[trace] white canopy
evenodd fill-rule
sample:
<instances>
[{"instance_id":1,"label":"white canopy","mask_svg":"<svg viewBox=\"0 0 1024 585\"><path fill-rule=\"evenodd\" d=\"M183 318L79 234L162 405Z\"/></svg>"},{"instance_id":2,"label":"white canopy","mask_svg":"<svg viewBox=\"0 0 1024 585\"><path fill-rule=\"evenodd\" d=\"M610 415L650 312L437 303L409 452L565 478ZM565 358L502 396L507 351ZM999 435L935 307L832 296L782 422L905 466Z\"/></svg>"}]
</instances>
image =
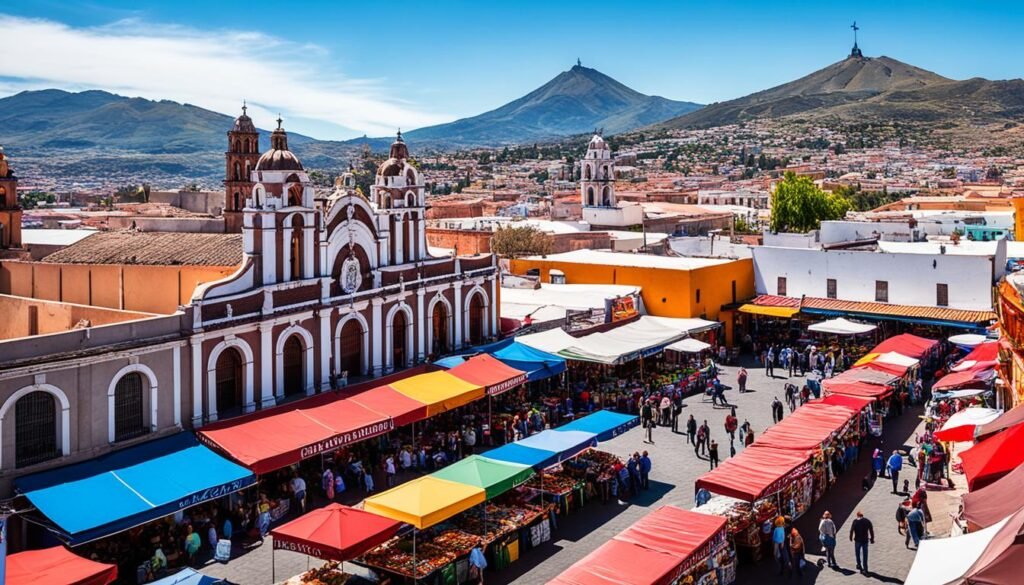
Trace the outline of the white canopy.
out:
<instances>
[{"instance_id":1,"label":"white canopy","mask_svg":"<svg viewBox=\"0 0 1024 585\"><path fill-rule=\"evenodd\" d=\"M667 346L666 349L686 353L698 353L710 349L712 345L696 339L688 337L673 343Z\"/></svg>"},{"instance_id":2,"label":"white canopy","mask_svg":"<svg viewBox=\"0 0 1024 585\"><path fill-rule=\"evenodd\" d=\"M881 363L891 364L909 368L919 364L918 360L896 352L887 352L877 356L873 361Z\"/></svg>"},{"instance_id":3,"label":"white canopy","mask_svg":"<svg viewBox=\"0 0 1024 585\"><path fill-rule=\"evenodd\" d=\"M532 334L520 336L514 339L519 342L539 350L551 353L557 353L575 344L578 340L570 335L561 328L552 329Z\"/></svg>"},{"instance_id":4,"label":"white canopy","mask_svg":"<svg viewBox=\"0 0 1024 585\"><path fill-rule=\"evenodd\" d=\"M877 326L868 324L851 321L841 317L810 325L807 330L814 332L841 335L855 335L867 333L877 329Z\"/></svg>"},{"instance_id":5,"label":"white canopy","mask_svg":"<svg viewBox=\"0 0 1024 585\"><path fill-rule=\"evenodd\" d=\"M976 532L949 538L922 540L904 585L940 585L959 582L967 570L975 563L1010 518L1006 518L994 525Z\"/></svg>"},{"instance_id":6,"label":"white canopy","mask_svg":"<svg viewBox=\"0 0 1024 585\"><path fill-rule=\"evenodd\" d=\"M938 399L947 399L966 398L982 394L990 391L991 390L981 388L983 389L966 389L947 391L938 390L933 393L933 398Z\"/></svg>"},{"instance_id":7,"label":"white canopy","mask_svg":"<svg viewBox=\"0 0 1024 585\"><path fill-rule=\"evenodd\" d=\"M958 334L960 335L955 335L948 338L949 342L962 347L969 348L973 348L988 340L985 335L975 334Z\"/></svg>"},{"instance_id":8,"label":"white canopy","mask_svg":"<svg viewBox=\"0 0 1024 585\"><path fill-rule=\"evenodd\" d=\"M619 363L637 358L649 352L656 352L692 333L706 330L718 326L716 322L699 319L684 319L643 316L637 320L605 332L591 334L575 339L573 344L558 353L564 357L571 359L609 364Z\"/></svg>"},{"instance_id":9,"label":"white canopy","mask_svg":"<svg viewBox=\"0 0 1024 585\"><path fill-rule=\"evenodd\" d=\"M971 407L952 414L940 430L944 431L963 426L975 426L987 424L1000 416L1003 411L995 409L980 407Z\"/></svg>"}]
</instances>

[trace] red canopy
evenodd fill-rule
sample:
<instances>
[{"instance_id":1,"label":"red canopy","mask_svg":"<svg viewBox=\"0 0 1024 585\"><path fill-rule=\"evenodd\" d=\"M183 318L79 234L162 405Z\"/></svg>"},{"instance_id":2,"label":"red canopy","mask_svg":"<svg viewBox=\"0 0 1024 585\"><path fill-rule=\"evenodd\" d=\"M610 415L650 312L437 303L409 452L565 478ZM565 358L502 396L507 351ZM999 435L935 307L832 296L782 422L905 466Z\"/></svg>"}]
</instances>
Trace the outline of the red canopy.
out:
<instances>
[{"instance_id":1,"label":"red canopy","mask_svg":"<svg viewBox=\"0 0 1024 585\"><path fill-rule=\"evenodd\" d=\"M916 336L911 334L901 334L889 338L879 344L871 350L871 353L885 353L893 351L909 357L912 357L920 360L938 345L939 341Z\"/></svg>"},{"instance_id":2,"label":"red canopy","mask_svg":"<svg viewBox=\"0 0 1024 585\"><path fill-rule=\"evenodd\" d=\"M97 562L77 556L62 546L47 549L26 551L9 555L6 560L6 585L107 585L117 579L117 566Z\"/></svg>"},{"instance_id":3,"label":"red canopy","mask_svg":"<svg viewBox=\"0 0 1024 585\"><path fill-rule=\"evenodd\" d=\"M1018 424L1007 431L984 440L969 449L960 453L964 471L967 478L969 490L979 489L993 482L1024 463L1024 426Z\"/></svg>"},{"instance_id":4,"label":"red canopy","mask_svg":"<svg viewBox=\"0 0 1024 585\"><path fill-rule=\"evenodd\" d=\"M1024 507L1024 491L1020 490L1024 482L1024 466L1020 466L998 480L985 487L963 495L962 497L964 516L970 523L982 528L991 526Z\"/></svg>"},{"instance_id":5,"label":"red canopy","mask_svg":"<svg viewBox=\"0 0 1024 585\"><path fill-rule=\"evenodd\" d=\"M1021 568L1024 564L1024 509L1015 512L999 530L979 557L957 582L977 585L1002 584L1021 583Z\"/></svg>"},{"instance_id":6,"label":"red canopy","mask_svg":"<svg viewBox=\"0 0 1024 585\"><path fill-rule=\"evenodd\" d=\"M663 506L643 518L582 559L549 583L565 585L658 585L672 582L696 563L704 560L712 552L713 540L718 536L724 541L726 521L724 517L689 511L672 506Z\"/></svg>"},{"instance_id":7,"label":"red canopy","mask_svg":"<svg viewBox=\"0 0 1024 585\"><path fill-rule=\"evenodd\" d=\"M995 375L994 370L989 368L972 368L964 371L952 372L943 376L933 384L932 389L934 391L984 387Z\"/></svg>"},{"instance_id":8,"label":"red canopy","mask_svg":"<svg viewBox=\"0 0 1024 585\"><path fill-rule=\"evenodd\" d=\"M393 420L396 427L403 426L427 418L427 405L411 398L401 393L389 386L377 386L347 399L369 409L387 416Z\"/></svg>"},{"instance_id":9,"label":"red canopy","mask_svg":"<svg viewBox=\"0 0 1024 585\"><path fill-rule=\"evenodd\" d=\"M885 398L893 392L892 387L885 385L881 385L855 381L851 382L840 382L823 383L823 388L827 395L842 395L856 397L869 398L873 401L879 399Z\"/></svg>"},{"instance_id":10,"label":"red canopy","mask_svg":"<svg viewBox=\"0 0 1024 585\"><path fill-rule=\"evenodd\" d=\"M859 368L864 368L883 372L898 377L903 377L911 367L898 364L889 363L874 361L866 363L856 367Z\"/></svg>"},{"instance_id":11,"label":"red canopy","mask_svg":"<svg viewBox=\"0 0 1024 585\"><path fill-rule=\"evenodd\" d=\"M977 434L977 439L982 440L987 437L1006 429L1018 425L1024 421L1024 406L1018 406L1006 412L993 421L980 427Z\"/></svg>"},{"instance_id":12,"label":"red canopy","mask_svg":"<svg viewBox=\"0 0 1024 585\"><path fill-rule=\"evenodd\" d=\"M325 560L347 561L357 557L388 540L398 532L402 523L368 512L333 503L311 512L272 530L274 548L294 551Z\"/></svg>"},{"instance_id":13,"label":"red canopy","mask_svg":"<svg viewBox=\"0 0 1024 585\"><path fill-rule=\"evenodd\" d=\"M998 360L999 342L995 340L981 343L959 361L961 362L969 360L977 362L989 362Z\"/></svg>"},{"instance_id":14,"label":"red canopy","mask_svg":"<svg viewBox=\"0 0 1024 585\"><path fill-rule=\"evenodd\" d=\"M487 394L493 396L501 394L527 381L527 373L509 366L488 354L480 354L465 361L461 364L452 368L448 372L468 382L484 387Z\"/></svg>"},{"instance_id":15,"label":"red canopy","mask_svg":"<svg viewBox=\"0 0 1024 585\"><path fill-rule=\"evenodd\" d=\"M756 443L740 452L736 456L726 459L716 468L698 478L695 484L695 489L703 488L713 493L732 497L751 502L773 493L781 487L781 482L791 473L809 460L811 452L786 449L777 449L760 446Z\"/></svg>"},{"instance_id":16,"label":"red canopy","mask_svg":"<svg viewBox=\"0 0 1024 585\"><path fill-rule=\"evenodd\" d=\"M812 400L811 403L821 403L846 407L859 412L869 405L873 402L875 398L855 395L850 395L842 393L834 393L817 400Z\"/></svg>"},{"instance_id":17,"label":"red canopy","mask_svg":"<svg viewBox=\"0 0 1024 585\"><path fill-rule=\"evenodd\" d=\"M768 429L755 443L759 446L780 449L799 450L805 452L819 447L853 418L859 411L848 407L819 403L809 403L800 407L792 414Z\"/></svg>"}]
</instances>

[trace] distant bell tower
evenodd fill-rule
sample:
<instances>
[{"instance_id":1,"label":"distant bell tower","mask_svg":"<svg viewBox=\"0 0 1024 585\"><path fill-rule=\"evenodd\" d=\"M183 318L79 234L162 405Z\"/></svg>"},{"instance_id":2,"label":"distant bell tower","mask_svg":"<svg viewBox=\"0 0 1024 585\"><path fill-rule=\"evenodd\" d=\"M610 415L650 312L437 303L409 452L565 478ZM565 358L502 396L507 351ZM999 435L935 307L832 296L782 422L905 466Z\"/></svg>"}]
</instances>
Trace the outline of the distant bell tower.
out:
<instances>
[{"instance_id":1,"label":"distant bell tower","mask_svg":"<svg viewBox=\"0 0 1024 585\"><path fill-rule=\"evenodd\" d=\"M583 207L614 207L616 203L614 188L614 162L610 148L601 135L601 131L595 131L581 164L580 187Z\"/></svg>"},{"instance_id":2,"label":"distant bell tower","mask_svg":"<svg viewBox=\"0 0 1024 585\"><path fill-rule=\"evenodd\" d=\"M259 134L247 112L247 107L243 102L242 113L235 121L232 129L227 132L228 140L228 148L225 156L226 160L224 220L226 233L241 233L243 224L242 213L247 198L251 197L254 184L251 178L251 173L260 157L259 142Z\"/></svg>"},{"instance_id":3,"label":"distant bell tower","mask_svg":"<svg viewBox=\"0 0 1024 585\"><path fill-rule=\"evenodd\" d=\"M22 210L19 204L17 192L18 180L10 166L2 147L0 147L0 250L11 249L18 249L22 248L21 235Z\"/></svg>"},{"instance_id":4,"label":"distant bell tower","mask_svg":"<svg viewBox=\"0 0 1024 585\"><path fill-rule=\"evenodd\" d=\"M855 20L851 26L854 33L854 44L849 57L850 58L862 59L863 57L862 51L859 49L857 39L857 32L859 28Z\"/></svg>"}]
</instances>

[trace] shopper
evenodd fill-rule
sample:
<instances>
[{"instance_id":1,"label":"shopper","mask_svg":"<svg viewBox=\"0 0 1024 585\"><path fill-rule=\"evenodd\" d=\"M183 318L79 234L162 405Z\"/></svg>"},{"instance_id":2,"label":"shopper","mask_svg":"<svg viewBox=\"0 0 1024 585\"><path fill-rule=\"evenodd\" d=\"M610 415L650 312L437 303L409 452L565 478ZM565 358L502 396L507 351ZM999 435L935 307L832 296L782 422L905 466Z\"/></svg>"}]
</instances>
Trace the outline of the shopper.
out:
<instances>
[{"instance_id":1,"label":"shopper","mask_svg":"<svg viewBox=\"0 0 1024 585\"><path fill-rule=\"evenodd\" d=\"M739 393L746 393L746 386L748 375L747 369L740 367L737 374L737 380L739 391Z\"/></svg>"},{"instance_id":2,"label":"shopper","mask_svg":"<svg viewBox=\"0 0 1024 585\"><path fill-rule=\"evenodd\" d=\"M304 479L299 476L298 472L295 472L289 484L295 501L297 510L301 514L306 512L306 483Z\"/></svg>"},{"instance_id":3,"label":"shopper","mask_svg":"<svg viewBox=\"0 0 1024 585\"><path fill-rule=\"evenodd\" d=\"M784 413L784 409L782 403L776 395L771 404L773 420L774 423L778 423L783 419Z\"/></svg>"},{"instance_id":4,"label":"shopper","mask_svg":"<svg viewBox=\"0 0 1024 585\"><path fill-rule=\"evenodd\" d=\"M770 377L774 377L774 371L775 351L774 346L769 347L765 361L765 372L766 376Z\"/></svg>"},{"instance_id":5,"label":"shopper","mask_svg":"<svg viewBox=\"0 0 1024 585\"><path fill-rule=\"evenodd\" d=\"M645 450L640 458L639 467L640 477L643 490L649 489L649 474L652 468L652 462L647 451Z\"/></svg>"},{"instance_id":6,"label":"shopper","mask_svg":"<svg viewBox=\"0 0 1024 585\"><path fill-rule=\"evenodd\" d=\"M704 420L698 431L698 443L702 454L707 451L709 442L711 440L710 433L710 428L708 425L707 420Z\"/></svg>"},{"instance_id":7,"label":"shopper","mask_svg":"<svg viewBox=\"0 0 1024 585\"><path fill-rule=\"evenodd\" d=\"M835 550L837 529L829 511L825 511L819 523L819 539L826 553L826 562L829 567L839 568L835 558Z\"/></svg>"},{"instance_id":8,"label":"shopper","mask_svg":"<svg viewBox=\"0 0 1024 585\"><path fill-rule=\"evenodd\" d=\"M724 426L726 432L730 438L730 442L734 442L736 432L738 425L738 420L736 416L736 410L734 406L729 415L726 416Z\"/></svg>"},{"instance_id":9,"label":"shopper","mask_svg":"<svg viewBox=\"0 0 1024 585\"><path fill-rule=\"evenodd\" d=\"M899 487L898 484L899 477L903 464L903 459L898 450L894 450L889 458L887 462L887 466L893 486L892 493L897 495Z\"/></svg>"},{"instance_id":10,"label":"shopper","mask_svg":"<svg viewBox=\"0 0 1024 585\"><path fill-rule=\"evenodd\" d=\"M677 396L673 402L672 407L672 413L671 417L672 425L672 431L674 434L679 432L679 416L681 415L683 403L681 397Z\"/></svg>"},{"instance_id":11,"label":"shopper","mask_svg":"<svg viewBox=\"0 0 1024 585\"><path fill-rule=\"evenodd\" d=\"M771 534L773 549L773 555L779 567L778 574L781 575L789 564L789 551L786 545L786 539L785 520L781 515L775 519Z\"/></svg>"},{"instance_id":12,"label":"shopper","mask_svg":"<svg viewBox=\"0 0 1024 585\"><path fill-rule=\"evenodd\" d=\"M718 446L717 441L711 440L708 450L710 469L712 470L716 468L719 463Z\"/></svg>"},{"instance_id":13,"label":"shopper","mask_svg":"<svg viewBox=\"0 0 1024 585\"><path fill-rule=\"evenodd\" d=\"M803 566L805 563L804 556L805 550L804 541L797 528L793 527L790 532L789 544L790 552L791 568L793 572L802 577L803 575Z\"/></svg>"},{"instance_id":14,"label":"shopper","mask_svg":"<svg viewBox=\"0 0 1024 585\"><path fill-rule=\"evenodd\" d=\"M653 418L649 418L646 423L646 437L645 442L649 444L654 444L653 437L653 430L656 425L656 422Z\"/></svg>"},{"instance_id":15,"label":"shopper","mask_svg":"<svg viewBox=\"0 0 1024 585\"><path fill-rule=\"evenodd\" d=\"M882 453L880 448L876 448L873 452L872 457L872 470L875 478L880 477L884 477L884 471Z\"/></svg>"},{"instance_id":16,"label":"shopper","mask_svg":"<svg viewBox=\"0 0 1024 585\"><path fill-rule=\"evenodd\" d=\"M855 546L855 555L857 564L857 568L861 573L866 575L868 572L868 554L869 544L874 544L874 539L873 526L870 520L865 517L861 511L857 511L855 520L851 523L850 530L850 540L854 542Z\"/></svg>"},{"instance_id":17,"label":"shopper","mask_svg":"<svg viewBox=\"0 0 1024 585\"><path fill-rule=\"evenodd\" d=\"M686 428L687 440L688 444L696 445L697 422L691 413L686 423Z\"/></svg>"},{"instance_id":18,"label":"shopper","mask_svg":"<svg viewBox=\"0 0 1024 585\"><path fill-rule=\"evenodd\" d=\"M924 526L925 518L924 513L919 504L916 504L907 516L907 521L908 531L913 542L915 550L919 548L919 544L924 535Z\"/></svg>"},{"instance_id":19,"label":"shopper","mask_svg":"<svg viewBox=\"0 0 1024 585\"><path fill-rule=\"evenodd\" d=\"M747 432L744 442L744 446L747 447L751 446L754 443L755 439L754 435L754 431L752 429Z\"/></svg>"},{"instance_id":20,"label":"shopper","mask_svg":"<svg viewBox=\"0 0 1024 585\"><path fill-rule=\"evenodd\" d=\"M482 539L477 541L476 545L472 549L469 556L469 572L470 582L474 582L479 584L483 584L483 572L488 565L483 549L483 544Z\"/></svg>"}]
</instances>

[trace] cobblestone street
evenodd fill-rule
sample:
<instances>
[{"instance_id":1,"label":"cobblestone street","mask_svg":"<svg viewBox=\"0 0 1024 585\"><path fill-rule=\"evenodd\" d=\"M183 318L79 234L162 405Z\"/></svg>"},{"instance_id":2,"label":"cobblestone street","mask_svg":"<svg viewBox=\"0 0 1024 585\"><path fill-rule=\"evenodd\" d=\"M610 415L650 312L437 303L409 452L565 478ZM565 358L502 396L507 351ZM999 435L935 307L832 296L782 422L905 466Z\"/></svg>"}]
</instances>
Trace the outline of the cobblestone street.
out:
<instances>
[{"instance_id":1,"label":"cobblestone street","mask_svg":"<svg viewBox=\"0 0 1024 585\"><path fill-rule=\"evenodd\" d=\"M870 439L856 466L839 478L839 483L795 523L807 542L808 564L802 582L823 584L898 583L908 574L914 552L905 548L902 535L897 534L894 513L901 497L891 494L891 483L881 478L869 492L861 491L861 480L871 469L868 454L879 445L887 452L910 441L920 421L918 410L912 409L900 418L888 420L882 440ZM488 584L536 584L545 583L657 506L672 504L689 509L693 506L694 482L709 466L708 461L696 457L684 434L675 434L665 427L655 429L653 445L644 443L642 430L638 427L600 446L605 450L624 456L647 449L653 461L650 490L625 504L589 502L584 509L562 518L551 542L529 551L506 570L487 574ZM736 406L739 421L749 420L757 436L772 424L770 403L775 396L783 397L783 386L787 380L777 368L775 378L767 378L763 370L749 365L748 393L740 395L735 389L736 366L723 367L722 381L734 387L725 396ZM271 582L271 556L269 539L265 545L257 547L225 564L208 564L202 572L243 585L265 585ZM870 550L868 577L856 573L852 543L848 541L849 523L859 509L874 523L876 542ZM682 418L693 414L698 422L707 420L724 460L729 454L729 441L722 424L729 409L712 405L696 396L687 399ZM817 540L817 521L825 510L830 510L840 531L837 555L841 570L818 569L816 563L822 550ZM754 565L745 564L739 567L739 585L797 581L795 577L779 577L770 558ZM282 580L322 563L295 553L276 551L276 578ZM946 510L936 505L935 519L940 522ZM903 474L913 482L913 468ZM793 382L802 385L800 376ZM943 529L948 531L948 518Z\"/></svg>"}]
</instances>

